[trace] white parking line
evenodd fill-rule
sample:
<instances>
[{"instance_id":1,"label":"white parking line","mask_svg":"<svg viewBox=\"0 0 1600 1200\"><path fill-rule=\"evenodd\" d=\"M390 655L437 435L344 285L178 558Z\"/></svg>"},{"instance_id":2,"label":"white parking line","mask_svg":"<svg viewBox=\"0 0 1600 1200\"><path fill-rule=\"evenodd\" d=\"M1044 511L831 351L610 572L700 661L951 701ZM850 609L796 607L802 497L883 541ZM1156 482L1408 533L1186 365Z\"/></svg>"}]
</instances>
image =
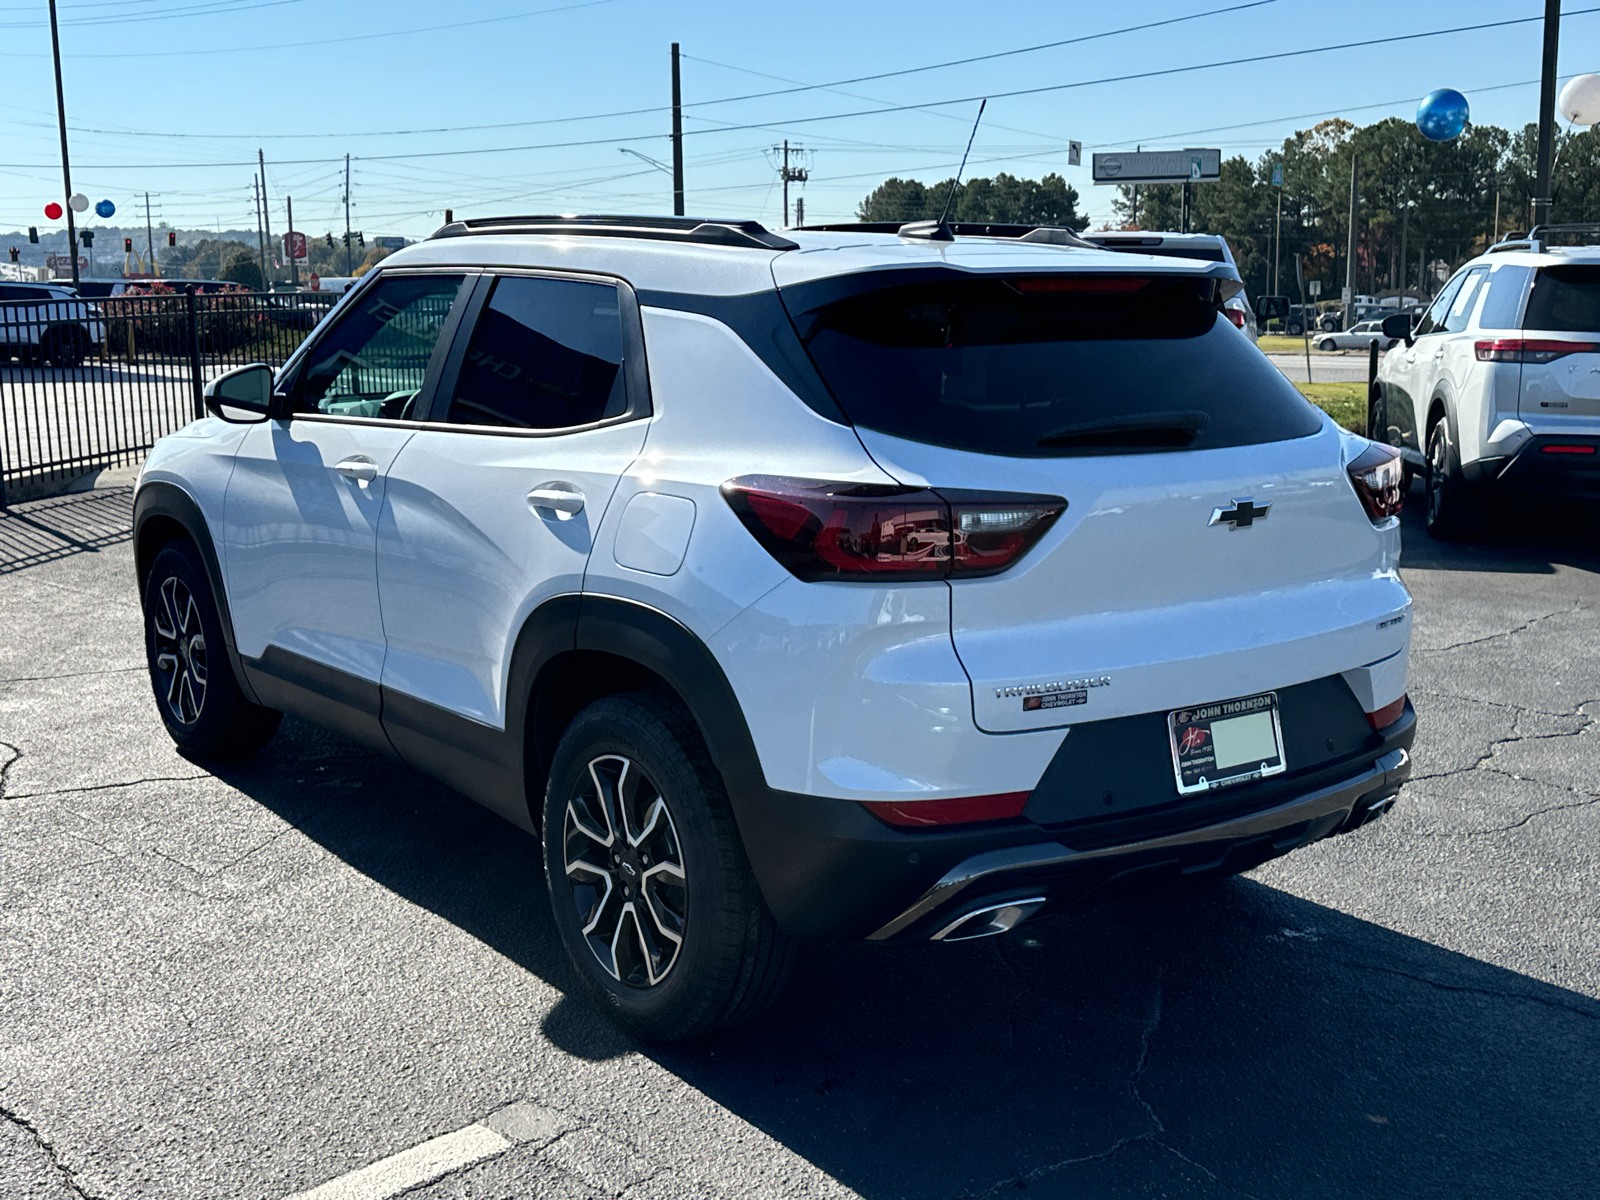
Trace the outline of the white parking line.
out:
<instances>
[{"instance_id":1,"label":"white parking line","mask_svg":"<svg viewBox=\"0 0 1600 1200\"><path fill-rule=\"evenodd\" d=\"M522 1142L549 1140L561 1132L565 1123L557 1112L521 1102L495 1114L485 1122L476 1123L432 1139L290 1197L286 1200L385 1200L411 1189L437 1180L457 1170L495 1156Z\"/></svg>"}]
</instances>

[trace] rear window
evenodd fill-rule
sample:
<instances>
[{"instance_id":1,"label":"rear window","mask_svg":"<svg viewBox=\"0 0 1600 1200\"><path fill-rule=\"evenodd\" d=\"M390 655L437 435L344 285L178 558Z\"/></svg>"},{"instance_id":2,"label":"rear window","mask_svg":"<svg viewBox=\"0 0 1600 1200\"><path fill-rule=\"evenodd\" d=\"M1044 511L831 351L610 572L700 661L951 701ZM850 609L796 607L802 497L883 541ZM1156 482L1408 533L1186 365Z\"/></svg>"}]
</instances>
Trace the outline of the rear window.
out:
<instances>
[{"instance_id":1,"label":"rear window","mask_svg":"<svg viewBox=\"0 0 1600 1200\"><path fill-rule=\"evenodd\" d=\"M1547 332L1600 332L1600 266L1569 265L1543 268L1537 272L1523 322L1523 329Z\"/></svg>"},{"instance_id":2,"label":"rear window","mask_svg":"<svg viewBox=\"0 0 1600 1200\"><path fill-rule=\"evenodd\" d=\"M906 439L1000 455L1039 457L1219 448L1305 437L1320 428L1321 417L1271 363L1220 313L1210 297L1213 282L1130 276L966 277L875 288L797 314L797 325L818 369L853 423Z\"/></svg>"}]
</instances>

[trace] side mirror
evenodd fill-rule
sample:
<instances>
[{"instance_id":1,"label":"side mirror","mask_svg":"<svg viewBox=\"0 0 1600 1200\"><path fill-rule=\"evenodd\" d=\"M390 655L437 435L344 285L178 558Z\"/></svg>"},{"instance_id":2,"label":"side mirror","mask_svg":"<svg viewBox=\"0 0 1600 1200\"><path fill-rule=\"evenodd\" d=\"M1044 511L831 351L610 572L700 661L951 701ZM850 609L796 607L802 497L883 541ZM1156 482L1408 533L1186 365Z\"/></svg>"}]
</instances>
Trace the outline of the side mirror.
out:
<instances>
[{"instance_id":1,"label":"side mirror","mask_svg":"<svg viewBox=\"0 0 1600 1200\"><path fill-rule=\"evenodd\" d=\"M212 414L230 423L245 424L258 423L266 419L270 404L273 381L273 369L266 364L256 363L226 371L209 382L204 389L204 405Z\"/></svg>"},{"instance_id":2,"label":"side mirror","mask_svg":"<svg viewBox=\"0 0 1600 1200\"><path fill-rule=\"evenodd\" d=\"M1412 322L1409 314L1399 313L1384 318L1381 324L1381 329L1385 338L1396 340L1404 340L1408 347L1414 344L1414 339L1412 333Z\"/></svg>"},{"instance_id":3,"label":"side mirror","mask_svg":"<svg viewBox=\"0 0 1600 1200\"><path fill-rule=\"evenodd\" d=\"M1258 321L1264 323L1270 320L1286 320L1290 309L1289 298L1285 296L1257 296L1255 308Z\"/></svg>"}]
</instances>

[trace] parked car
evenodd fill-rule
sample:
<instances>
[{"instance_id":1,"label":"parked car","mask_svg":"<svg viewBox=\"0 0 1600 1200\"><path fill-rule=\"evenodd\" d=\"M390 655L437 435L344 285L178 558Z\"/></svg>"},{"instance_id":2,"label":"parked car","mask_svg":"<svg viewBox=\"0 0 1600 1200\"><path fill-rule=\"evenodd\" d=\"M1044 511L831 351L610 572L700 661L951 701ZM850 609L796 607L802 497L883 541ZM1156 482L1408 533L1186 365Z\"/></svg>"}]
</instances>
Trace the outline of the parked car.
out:
<instances>
[{"instance_id":1,"label":"parked car","mask_svg":"<svg viewBox=\"0 0 1600 1200\"><path fill-rule=\"evenodd\" d=\"M292 711L429 772L541 839L547 897L578 982L614 1020L651 1039L687 1038L754 1014L783 984L797 937L950 942L1003 933L1036 914L1164 879L1220 877L1379 817L1407 778L1416 717L1405 696L1411 600L1398 574L1400 458L1316 411L1222 316L1224 263L1098 250L1055 228L1004 239L936 226L773 233L752 222L674 218L526 217L456 222L379 263L277 374L260 364L223 373L205 388L209 417L156 444L135 489L133 533L154 700L175 743L196 758L251 751Z\"/></svg>"},{"instance_id":2,"label":"parked car","mask_svg":"<svg viewBox=\"0 0 1600 1200\"><path fill-rule=\"evenodd\" d=\"M1230 286L1225 300L1226 316L1255 343L1260 333L1255 309L1250 303L1230 247L1222 236L1210 234L1154 233L1139 231L1097 231L1081 234L1084 239L1108 249L1226 264L1237 286Z\"/></svg>"},{"instance_id":3,"label":"parked car","mask_svg":"<svg viewBox=\"0 0 1600 1200\"><path fill-rule=\"evenodd\" d=\"M1378 343L1380 350L1386 351L1393 347L1400 339L1384 334L1382 320L1369 320L1358 323L1346 331L1319 334L1316 340L1317 348L1324 351L1354 349L1367 350L1374 341Z\"/></svg>"},{"instance_id":4,"label":"parked car","mask_svg":"<svg viewBox=\"0 0 1600 1200\"><path fill-rule=\"evenodd\" d=\"M76 367L105 341L104 327L89 304L80 298L70 286L10 283L0 283L0 353L24 363L46 363L61 368Z\"/></svg>"},{"instance_id":5,"label":"parked car","mask_svg":"<svg viewBox=\"0 0 1600 1200\"><path fill-rule=\"evenodd\" d=\"M274 293L265 300L267 314L274 323L284 328L310 331L326 315L337 302L340 296L332 293L301 291L286 293Z\"/></svg>"},{"instance_id":6,"label":"parked car","mask_svg":"<svg viewBox=\"0 0 1600 1200\"><path fill-rule=\"evenodd\" d=\"M1528 237L1499 243L1458 270L1412 331L1404 314L1387 318L1383 329L1407 344L1384 357L1370 404L1373 436L1400 449L1409 465L1427 477L1427 529L1437 537L1470 537L1479 527L1486 497L1501 490L1543 493L1562 498L1600 498L1600 275L1600 245L1549 246L1546 236L1571 232L1587 235L1592 226L1551 226L1533 230Z\"/></svg>"}]
</instances>

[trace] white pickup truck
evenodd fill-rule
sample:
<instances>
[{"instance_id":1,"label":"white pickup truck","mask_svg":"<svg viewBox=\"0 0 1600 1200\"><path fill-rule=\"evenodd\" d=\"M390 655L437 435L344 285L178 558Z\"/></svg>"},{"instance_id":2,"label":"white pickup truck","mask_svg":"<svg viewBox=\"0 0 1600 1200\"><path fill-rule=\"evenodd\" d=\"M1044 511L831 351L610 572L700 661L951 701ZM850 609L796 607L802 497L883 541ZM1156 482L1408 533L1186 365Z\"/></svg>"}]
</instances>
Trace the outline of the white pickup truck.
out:
<instances>
[{"instance_id":1,"label":"white pickup truck","mask_svg":"<svg viewBox=\"0 0 1600 1200\"><path fill-rule=\"evenodd\" d=\"M77 367L105 339L104 326L94 308L65 285L0 283L0 357L14 357L23 363L44 363L63 368Z\"/></svg>"}]
</instances>

